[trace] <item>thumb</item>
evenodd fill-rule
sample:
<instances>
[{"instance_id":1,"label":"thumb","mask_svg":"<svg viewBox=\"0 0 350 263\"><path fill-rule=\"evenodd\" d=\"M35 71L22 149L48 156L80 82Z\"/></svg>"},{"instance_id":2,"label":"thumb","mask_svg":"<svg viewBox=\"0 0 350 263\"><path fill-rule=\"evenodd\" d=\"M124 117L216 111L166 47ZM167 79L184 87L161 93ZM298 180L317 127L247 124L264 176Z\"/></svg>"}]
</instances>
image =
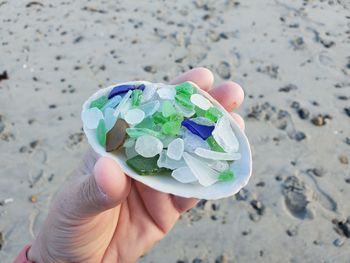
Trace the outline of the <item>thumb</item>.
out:
<instances>
[{"instance_id":1,"label":"thumb","mask_svg":"<svg viewBox=\"0 0 350 263\"><path fill-rule=\"evenodd\" d=\"M114 161L106 157L102 157L95 163L93 175L86 178L77 185L78 189L77 189L78 198L77 196L79 215L89 217L94 216L104 211L117 206L127 197L130 191L131 179L127 176L126 176L118 164Z\"/></svg>"}]
</instances>

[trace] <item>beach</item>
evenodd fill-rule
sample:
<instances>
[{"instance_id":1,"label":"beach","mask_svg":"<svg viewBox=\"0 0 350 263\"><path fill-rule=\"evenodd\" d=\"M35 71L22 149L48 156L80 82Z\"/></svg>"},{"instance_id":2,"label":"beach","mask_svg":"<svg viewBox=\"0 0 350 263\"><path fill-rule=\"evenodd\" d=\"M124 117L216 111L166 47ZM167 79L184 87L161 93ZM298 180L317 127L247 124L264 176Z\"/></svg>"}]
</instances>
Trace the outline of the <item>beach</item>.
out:
<instances>
[{"instance_id":1,"label":"beach","mask_svg":"<svg viewBox=\"0 0 350 263\"><path fill-rule=\"evenodd\" d=\"M87 1L40 1L0 1L0 219L0 262L11 262L24 246L32 241L45 219L52 200L60 187L78 165L89 146L82 130L80 115L83 102L100 88L131 80L144 80L156 82L168 82L179 74L192 68L202 66L213 71L216 85L229 79L239 83L245 91L245 101L237 112L245 119L247 136L251 144L253 160L253 173L249 184L234 197L213 201L200 201L196 207L184 214L169 235L138 261L142 263L172 262L176 263L283 262L350 262L350 1L284 1L280 0L216 1L102 1L98 3Z\"/></svg>"}]
</instances>

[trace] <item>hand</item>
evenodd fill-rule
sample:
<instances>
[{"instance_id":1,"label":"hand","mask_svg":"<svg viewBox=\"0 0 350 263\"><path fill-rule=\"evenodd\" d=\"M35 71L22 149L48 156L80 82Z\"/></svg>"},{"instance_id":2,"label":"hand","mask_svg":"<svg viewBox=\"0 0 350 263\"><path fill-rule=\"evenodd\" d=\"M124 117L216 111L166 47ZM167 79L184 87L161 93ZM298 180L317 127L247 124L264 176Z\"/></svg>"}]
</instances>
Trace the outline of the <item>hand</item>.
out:
<instances>
[{"instance_id":1,"label":"hand","mask_svg":"<svg viewBox=\"0 0 350 263\"><path fill-rule=\"evenodd\" d=\"M28 253L28 259L37 263L62 262L96 262L119 263L134 262L167 234L174 225L181 214L195 205L197 200L183 198L159 192L148 187L126 176L118 165L113 161L105 157L99 158L91 149L81 166L74 174L58 194L53 203L47 219L38 236ZM226 82L210 90L213 83L213 75L209 70L202 68L197 68L187 72L173 80L173 84L189 81L193 82L216 98L228 111L232 111L242 103L244 95L241 86L232 82ZM244 122L239 115L231 113L243 130Z\"/></svg>"}]
</instances>

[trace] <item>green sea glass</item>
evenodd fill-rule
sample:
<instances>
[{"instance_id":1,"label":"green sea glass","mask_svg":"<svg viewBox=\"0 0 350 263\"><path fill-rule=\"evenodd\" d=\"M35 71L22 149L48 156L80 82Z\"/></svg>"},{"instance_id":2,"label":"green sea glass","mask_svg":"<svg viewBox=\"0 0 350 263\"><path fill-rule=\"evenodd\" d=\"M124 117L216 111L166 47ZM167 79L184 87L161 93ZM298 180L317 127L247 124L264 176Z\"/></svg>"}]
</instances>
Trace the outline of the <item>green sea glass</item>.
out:
<instances>
[{"instance_id":1,"label":"green sea glass","mask_svg":"<svg viewBox=\"0 0 350 263\"><path fill-rule=\"evenodd\" d=\"M153 114L152 117L154 123L157 124L163 124L168 121L168 119L164 117L162 113L161 112L157 112Z\"/></svg>"},{"instance_id":2,"label":"green sea glass","mask_svg":"<svg viewBox=\"0 0 350 263\"><path fill-rule=\"evenodd\" d=\"M162 115L167 118L168 117L172 115L177 113L176 109L175 108L172 103L173 102L168 101L164 101L162 105Z\"/></svg>"},{"instance_id":3,"label":"green sea glass","mask_svg":"<svg viewBox=\"0 0 350 263\"><path fill-rule=\"evenodd\" d=\"M185 95L189 97L190 96L194 93L194 87L191 83L187 82L185 82L180 84L175 87L176 91L176 94L181 94Z\"/></svg>"},{"instance_id":4,"label":"green sea glass","mask_svg":"<svg viewBox=\"0 0 350 263\"><path fill-rule=\"evenodd\" d=\"M155 125L155 123L152 117L150 116L148 117L147 117L140 123L135 126L135 128L145 128L153 130Z\"/></svg>"},{"instance_id":5,"label":"green sea glass","mask_svg":"<svg viewBox=\"0 0 350 263\"><path fill-rule=\"evenodd\" d=\"M224 170L226 171L222 171L219 175L218 180L221 181L229 181L234 179L235 175L233 171L229 170Z\"/></svg>"},{"instance_id":6,"label":"green sea glass","mask_svg":"<svg viewBox=\"0 0 350 263\"><path fill-rule=\"evenodd\" d=\"M217 121L223 114L220 110L215 107L212 107L210 108L206 111L204 116L208 119L214 122L218 122Z\"/></svg>"},{"instance_id":7,"label":"green sea glass","mask_svg":"<svg viewBox=\"0 0 350 263\"><path fill-rule=\"evenodd\" d=\"M177 135L180 131L181 127L181 122L177 121L169 121L164 124L163 123L162 129L162 133L166 135L170 135L173 136Z\"/></svg>"},{"instance_id":8,"label":"green sea glass","mask_svg":"<svg viewBox=\"0 0 350 263\"><path fill-rule=\"evenodd\" d=\"M104 105L108 102L108 97L106 96L102 96L97 99L92 101L90 105L90 108L94 108L95 107L99 109L102 109Z\"/></svg>"},{"instance_id":9,"label":"green sea glass","mask_svg":"<svg viewBox=\"0 0 350 263\"><path fill-rule=\"evenodd\" d=\"M106 126L104 119L101 119L99 122L98 126L96 131L97 135L98 142L103 146L107 145L106 144L106 135L107 131Z\"/></svg>"},{"instance_id":10,"label":"green sea glass","mask_svg":"<svg viewBox=\"0 0 350 263\"><path fill-rule=\"evenodd\" d=\"M162 171L163 169L157 166L157 161L159 157L159 155L149 158L142 157L141 155L134 156L136 157L131 158L126 161L127 165L134 170L137 174L142 175L155 175Z\"/></svg>"},{"instance_id":11,"label":"green sea glass","mask_svg":"<svg viewBox=\"0 0 350 263\"><path fill-rule=\"evenodd\" d=\"M206 141L211 149L212 150L218 152L224 152L223 148L217 143L213 136L211 136L207 138Z\"/></svg>"},{"instance_id":12,"label":"green sea glass","mask_svg":"<svg viewBox=\"0 0 350 263\"><path fill-rule=\"evenodd\" d=\"M127 128L126 131L129 136L129 137L133 138L137 138L144 135L149 135L157 137L160 137L161 134L159 132L146 128Z\"/></svg>"},{"instance_id":13,"label":"green sea glass","mask_svg":"<svg viewBox=\"0 0 350 263\"><path fill-rule=\"evenodd\" d=\"M195 107L196 116L198 117L205 117L206 111L196 106Z\"/></svg>"},{"instance_id":14,"label":"green sea glass","mask_svg":"<svg viewBox=\"0 0 350 263\"><path fill-rule=\"evenodd\" d=\"M190 110L194 109L194 104L191 102L190 97L190 96L183 94L179 93L181 94L176 94L175 99L176 103L177 103L187 109L191 109Z\"/></svg>"},{"instance_id":15,"label":"green sea glass","mask_svg":"<svg viewBox=\"0 0 350 263\"><path fill-rule=\"evenodd\" d=\"M143 90L137 89L136 89L132 91L132 106L139 106L141 101L142 91Z\"/></svg>"}]
</instances>

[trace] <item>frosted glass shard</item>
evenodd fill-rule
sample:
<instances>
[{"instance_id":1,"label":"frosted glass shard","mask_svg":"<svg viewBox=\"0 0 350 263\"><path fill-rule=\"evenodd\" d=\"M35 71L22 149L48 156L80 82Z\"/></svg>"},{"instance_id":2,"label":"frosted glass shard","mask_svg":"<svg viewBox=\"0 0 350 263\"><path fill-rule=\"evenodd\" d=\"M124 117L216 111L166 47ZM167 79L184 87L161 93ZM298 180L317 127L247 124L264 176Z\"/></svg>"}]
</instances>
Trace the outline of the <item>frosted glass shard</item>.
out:
<instances>
[{"instance_id":1,"label":"frosted glass shard","mask_svg":"<svg viewBox=\"0 0 350 263\"><path fill-rule=\"evenodd\" d=\"M121 102L122 98L120 95L118 95L108 100L108 102L103 106L102 111L104 112L109 108L113 108L113 109Z\"/></svg>"},{"instance_id":2,"label":"frosted glass shard","mask_svg":"<svg viewBox=\"0 0 350 263\"><path fill-rule=\"evenodd\" d=\"M112 108L108 108L104 111L105 121L107 131L111 130L114 126L115 124L117 119L114 115L115 110ZM114 96L113 98L115 98Z\"/></svg>"},{"instance_id":3,"label":"frosted glass shard","mask_svg":"<svg viewBox=\"0 0 350 263\"><path fill-rule=\"evenodd\" d=\"M185 152L184 151L183 156L183 157L187 165L198 180L201 185L206 187L212 185L216 182L218 181L218 179L219 173L213 169L209 167L206 163L200 160Z\"/></svg>"},{"instance_id":4,"label":"frosted glass shard","mask_svg":"<svg viewBox=\"0 0 350 263\"><path fill-rule=\"evenodd\" d=\"M128 140L127 138L123 145L123 147L128 148L133 147L135 145L136 139L132 138L128 138Z\"/></svg>"},{"instance_id":5,"label":"frosted glass shard","mask_svg":"<svg viewBox=\"0 0 350 263\"><path fill-rule=\"evenodd\" d=\"M159 108L160 107L160 103L157 99L157 101L151 101L141 105L138 108L144 112L145 113L145 117L153 115Z\"/></svg>"},{"instance_id":6,"label":"frosted glass shard","mask_svg":"<svg viewBox=\"0 0 350 263\"><path fill-rule=\"evenodd\" d=\"M182 167L186 166L186 164L184 160L183 159L177 160L172 159L167 156L166 151L167 150L163 150L160 154L160 156L157 162L157 164L160 168L161 167L167 168L173 170Z\"/></svg>"},{"instance_id":7,"label":"frosted glass shard","mask_svg":"<svg viewBox=\"0 0 350 263\"><path fill-rule=\"evenodd\" d=\"M224 150L224 151L229 153L236 152L239 150L239 143L233 131L231 126L230 121L225 115L218 120L212 133L212 135L216 141Z\"/></svg>"},{"instance_id":8,"label":"frosted glass shard","mask_svg":"<svg viewBox=\"0 0 350 263\"><path fill-rule=\"evenodd\" d=\"M153 157L161 152L163 148L163 144L162 143L158 138L148 135L144 135L139 137L138 137L135 144L135 149L137 153L146 158Z\"/></svg>"},{"instance_id":9,"label":"frosted glass shard","mask_svg":"<svg viewBox=\"0 0 350 263\"><path fill-rule=\"evenodd\" d=\"M135 147L128 147L130 148L125 148L125 154L127 158L128 159L132 158L138 155L138 154L135 149Z\"/></svg>"},{"instance_id":10,"label":"frosted glass shard","mask_svg":"<svg viewBox=\"0 0 350 263\"><path fill-rule=\"evenodd\" d=\"M98 108L94 107L95 108L86 109L82 114L82 119L85 126L89 129L96 129L98 125L100 120L103 119L103 114Z\"/></svg>"},{"instance_id":11,"label":"frosted glass shard","mask_svg":"<svg viewBox=\"0 0 350 263\"><path fill-rule=\"evenodd\" d=\"M228 162L226 161L216 161L214 162L208 162L208 165L213 169L220 172L230 169L230 166Z\"/></svg>"},{"instance_id":12,"label":"frosted glass shard","mask_svg":"<svg viewBox=\"0 0 350 263\"><path fill-rule=\"evenodd\" d=\"M184 107L182 107L182 106L175 103L175 107L177 111L178 111L185 117L189 118L191 117L196 113L194 109L188 109Z\"/></svg>"},{"instance_id":13,"label":"frosted glass shard","mask_svg":"<svg viewBox=\"0 0 350 263\"><path fill-rule=\"evenodd\" d=\"M125 115L124 118L127 123L131 125L135 125L141 122L145 117L145 113L141 110L137 108L129 110L128 110Z\"/></svg>"},{"instance_id":14,"label":"frosted glass shard","mask_svg":"<svg viewBox=\"0 0 350 263\"><path fill-rule=\"evenodd\" d=\"M207 149L201 148L196 148L194 152L195 152L195 154L203 158L205 158L213 160L238 160L241 158L241 154L239 153L229 153L212 151Z\"/></svg>"},{"instance_id":15,"label":"frosted glass shard","mask_svg":"<svg viewBox=\"0 0 350 263\"><path fill-rule=\"evenodd\" d=\"M193 94L190 99L193 104L200 108L204 110L208 110L212 105L210 101L203 96L199 94Z\"/></svg>"},{"instance_id":16,"label":"frosted glass shard","mask_svg":"<svg viewBox=\"0 0 350 263\"><path fill-rule=\"evenodd\" d=\"M202 139L198 136L189 131L185 128L183 128L182 131L183 134L182 137L184 141L184 147L186 152L190 152L190 153L194 152L195 149L199 147L202 148L206 149L210 149L209 145L207 144L205 140Z\"/></svg>"},{"instance_id":17,"label":"frosted glass shard","mask_svg":"<svg viewBox=\"0 0 350 263\"><path fill-rule=\"evenodd\" d=\"M157 89L158 96L162 99L167 100L174 100L176 93L176 91L174 87L170 86L171 87L164 87Z\"/></svg>"},{"instance_id":18,"label":"frosted glass shard","mask_svg":"<svg viewBox=\"0 0 350 263\"><path fill-rule=\"evenodd\" d=\"M202 125L211 126L215 125L215 123L208 119L203 117L198 117L194 118L191 118L190 120L198 124Z\"/></svg>"},{"instance_id":19,"label":"frosted glass shard","mask_svg":"<svg viewBox=\"0 0 350 263\"><path fill-rule=\"evenodd\" d=\"M172 159L176 160L180 160L184 151L184 143L183 139L179 138L178 138L174 140L168 145L167 154L167 156Z\"/></svg>"},{"instance_id":20,"label":"frosted glass shard","mask_svg":"<svg viewBox=\"0 0 350 263\"><path fill-rule=\"evenodd\" d=\"M155 94L157 89L155 85L149 84L147 84L142 94L141 101L141 103L144 103L148 101L153 98Z\"/></svg>"},{"instance_id":21,"label":"frosted glass shard","mask_svg":"<svg viewBox=\"0 0 350 263\"><path fill-rule=\"evenodd\" d=\"M197 179L192 172L188 167L182 167L178 168L173 171L172 170L171 176L176 180L182 183L192 183L197 181Z\"/></svg>"},{"instance_id":22,"label":"frosted glass shard","mask_svg":"<svg viewBox=\"0 0 350 263\"><path fill-rule=\"evenodd\" d=\"M129 90L124 96L117 107L116 108L114 114L114 116L118 118L121 112L121 111L125 111L125 109L126 105L129 100L132 93L132 90Z\"/></svg>"}]
</instances>

